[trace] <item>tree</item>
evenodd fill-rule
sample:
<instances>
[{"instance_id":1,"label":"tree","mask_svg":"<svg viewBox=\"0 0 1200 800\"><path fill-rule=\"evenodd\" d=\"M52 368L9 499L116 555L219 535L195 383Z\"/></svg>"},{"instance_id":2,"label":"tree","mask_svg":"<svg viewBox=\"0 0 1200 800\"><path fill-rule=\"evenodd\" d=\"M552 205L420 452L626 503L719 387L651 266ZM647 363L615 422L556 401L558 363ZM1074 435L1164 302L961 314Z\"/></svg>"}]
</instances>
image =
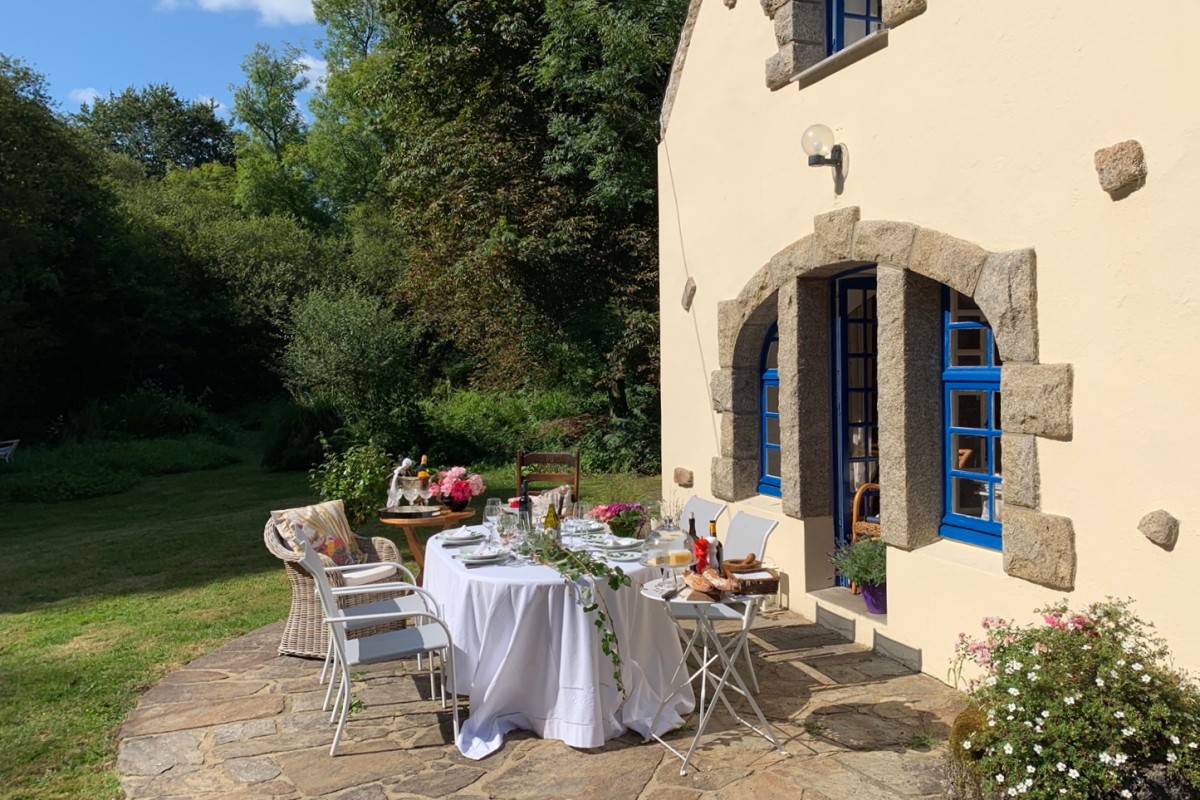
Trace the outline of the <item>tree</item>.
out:
<instances>
[{"instance_id":1,"label":"tree","mask_svg":"<svg viewBox=\"0 0 1200 800\"><path fill-rule=\"evenodd\" d=\"M119 95L110 94L107 99L99 98L91 105L84 103L74 118L77 123L98 137L104 149L125 155L142 165L147 174L156 177L164 175L170 165L187 168L213 162L232 166L234 155L232 129L216 115L216 104L212 101L182 101L174 89L164 84L151 84L140 90L129 87Z\"/></svg>"},{"instance_id":2,"label":"tree","mask_svg":"<svg viewBox=\"0 0 1200 800\"><path fill-rule=\"evenodd\" d=\"M297 59L301 54L300 49L288 46L280 53L260 42L243 61L242 66L247 82L241 86L230 86L234 94L234 117L247 126L250 139L264 148L282 163L287 147L303 142L305 127L297 102L297 96L308 84L304 68Z\"/></svg>"}]
</instances>

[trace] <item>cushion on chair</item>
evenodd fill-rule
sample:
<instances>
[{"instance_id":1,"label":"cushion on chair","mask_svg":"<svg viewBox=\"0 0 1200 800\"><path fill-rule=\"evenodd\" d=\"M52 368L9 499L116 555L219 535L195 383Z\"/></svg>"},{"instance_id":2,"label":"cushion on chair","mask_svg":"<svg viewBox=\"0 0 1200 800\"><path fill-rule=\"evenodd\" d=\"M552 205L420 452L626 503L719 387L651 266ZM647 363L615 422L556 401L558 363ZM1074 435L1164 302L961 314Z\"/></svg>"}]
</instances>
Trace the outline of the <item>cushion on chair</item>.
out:
<instances>
[{"instance_id":1,"label":"cushion on chair","mask_svg":"<svg viewBox=\"0 0 1200 800\"><path fill-rule=\"evenodd\" d=\"M272 517L276 522L278 530L296 552L301 552L296 537L303 535L317 552L328 557L338 566L360 564L367 560L352 532L345 514L343 502L338 499L314 505L272 512Z\"/></svg>"},{"instance_id":2,"label":"cushion on chair","mask_svg":"<svg viewBox=\"0 0 1200 800\"><path fill-rule=\"evenodd\" d=\"M396 568L386 564L364 566L360 569L348 570L340 573L345 585L350 586L359 586L376 582L392 577L396 572Z\"/></svg>"}]
</instances>

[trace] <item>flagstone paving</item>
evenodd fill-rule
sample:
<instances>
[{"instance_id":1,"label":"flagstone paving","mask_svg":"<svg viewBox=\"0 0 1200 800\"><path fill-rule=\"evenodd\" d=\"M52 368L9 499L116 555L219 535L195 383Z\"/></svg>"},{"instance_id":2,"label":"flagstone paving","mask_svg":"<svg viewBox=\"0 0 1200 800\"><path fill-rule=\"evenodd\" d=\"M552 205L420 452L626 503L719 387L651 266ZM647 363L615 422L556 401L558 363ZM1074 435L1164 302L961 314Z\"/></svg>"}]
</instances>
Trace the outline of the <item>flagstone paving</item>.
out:
<instances>
[{"instance_id":1,"label":"flagstone paving","mask_svg":"<svg viewBox=\"0 0 1200 800\"><path fill-rule=\"evenodd\" d=\"M502 750L479 762L466 759L450 744L450 715L430 693L428 678L391 665L357 672L353 692L364 706L351 717L337 758L327 755L333 729L321 707L325 691L316 684L320 663L276 655L281 623L257 630L171 674L146 693L120 730L117 768L129 800L336 798L340 800L416 800L434 798L538 800L594 798L641 800L730 800L772 796L813 800L908 800L943 797L942 765L950 723L963 705L951 689L784 610L761 615L751 642L764 714L777 728L790 757L785 757L720 711L713 718L686 775L679 776L679 760L658 743L643 744L640 736L628 734L594 750L578 750L525 733L510 734ZM685 749L697 717L692 715L688 727L667 737Z\"/></svg>"}]
</instances>

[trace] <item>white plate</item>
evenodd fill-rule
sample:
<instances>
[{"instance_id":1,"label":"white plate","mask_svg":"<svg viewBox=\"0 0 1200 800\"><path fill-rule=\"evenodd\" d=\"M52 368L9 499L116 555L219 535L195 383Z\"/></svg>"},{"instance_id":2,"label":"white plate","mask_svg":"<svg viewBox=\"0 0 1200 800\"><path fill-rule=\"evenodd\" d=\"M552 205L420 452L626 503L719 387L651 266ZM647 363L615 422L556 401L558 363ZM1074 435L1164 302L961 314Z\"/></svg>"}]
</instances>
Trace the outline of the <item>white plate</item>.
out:
<instances>
[{"instance_id":1,"label":"white plate","mask_svg":"<svg viewBox=\"0 0 1200 800\"><path fill-rule=\"evenodd\" d=\"M463 543L480 541L485 538L485 534L481 532L472 530L465 528L457 530L440 533L440 538L443 542L454 543Z\"/></svg>"},{"instance_id":2,"label":"white plate","mask_svg":"<svg viewBox=\"0 0 1200 800\"><path fill-rule=\"evenodd\" d=\"M471 548L465 548L456 554L457 558L465 563L487 563L507 560L510 554L509 550L491 545L485 545Z\"/></svg>"},{"instance_id":3,"label":"white plate","mask_svg":"<svg viewBox=\"0 0 1200 800\"><path fill-rule=\"evenodd\" d=\"M642 559L643 553L639 550L634 551L615 551L606 553L604 557L608 560L622 562L637 562Z\"/></svg>"},{"instance_id":4,"label":"white plate","mask_svg":"<svg viewBox=\"0 0 1200 800\"><path fill-rule=\"evenodd\" d=\"M595 541L595 546L608 551L624 551L640 549L645 545L643 540L630 537L613 537L610 539L606 538Z\"/></svg>"}]
</instances>

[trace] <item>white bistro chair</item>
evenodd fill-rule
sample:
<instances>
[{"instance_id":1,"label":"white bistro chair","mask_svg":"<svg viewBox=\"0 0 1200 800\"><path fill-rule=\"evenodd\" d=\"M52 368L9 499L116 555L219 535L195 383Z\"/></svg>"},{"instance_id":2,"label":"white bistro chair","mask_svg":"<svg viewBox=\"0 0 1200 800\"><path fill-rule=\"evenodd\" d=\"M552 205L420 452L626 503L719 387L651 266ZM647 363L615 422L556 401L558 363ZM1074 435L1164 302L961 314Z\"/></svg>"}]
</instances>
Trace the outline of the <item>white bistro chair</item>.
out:
<instances>
[{"instance_id":1,"label":"white bistro chair","mask_svg":"<svg viewBox=\"0 0 1200 800\"><path fill-rule=\"evenodd\" d=\"M333 715L340 717L329 754L335 755L345 724L350 704L350 668L428 654L432 663L435 655L440 659L442 672L441 693L444 708L447 682L453 680L453 647L450 632L440 615L436 600L423 590L405 583L396 585L428 601L426 607L416 611L394 609L370 614L360 612L351 616L339 607L318 555L301 536L301 564L312 576L325 614L324 623L329 624L334 660L326 701L333 695ZM348 625L362 625L409 619L418 624L398 630L350 639L345 635ZM457 695L451 691L454 740L458 739L459 723ZM379 591L378 585L366 587L341 587L339 594Z\"/></svg>"},{"instance_id":2,"label":"white bistro chair","mask_svg":"<svg viewBox=\"0 0 1200 800\"><path fill-rule=\"evenodd\" d=\"M681 511L679 522L680 528L686 531L690 512L694 513L696 518L698 535L702 536L706 534L708 521L718 519L726 508L725 504L705 499L697 495L693 495L686 502Z\"/></svg>"}]
</instances>

